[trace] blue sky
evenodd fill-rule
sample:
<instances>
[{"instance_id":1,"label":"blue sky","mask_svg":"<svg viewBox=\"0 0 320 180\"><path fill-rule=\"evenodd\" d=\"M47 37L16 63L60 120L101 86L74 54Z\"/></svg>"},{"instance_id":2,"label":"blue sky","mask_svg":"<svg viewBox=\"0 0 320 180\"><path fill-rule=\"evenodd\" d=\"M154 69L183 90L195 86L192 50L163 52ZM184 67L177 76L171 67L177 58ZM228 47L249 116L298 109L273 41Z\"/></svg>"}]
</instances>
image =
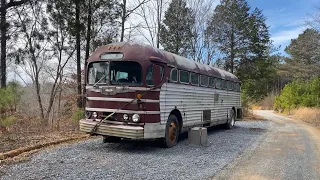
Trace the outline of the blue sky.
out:
<instances>
[{"instance_id":1,"label":"blue sky","mask_svg":"<svg viewBox=\"0 0 320 180\"><path fill-rule=\"evenodd\" d=\"M284 51L285 47L290 43L291 39L297 38L300 33L306 28L305 22L311 15L315 10L315 6L320 6L320 0L247 0L252 9L253 8L257 7L262 10L263 10L263 14L267 17L267 23L270 27L271 38L274 42L274 46L281 46L280 53L285 55Z\"/></svg>"}]
</instances>

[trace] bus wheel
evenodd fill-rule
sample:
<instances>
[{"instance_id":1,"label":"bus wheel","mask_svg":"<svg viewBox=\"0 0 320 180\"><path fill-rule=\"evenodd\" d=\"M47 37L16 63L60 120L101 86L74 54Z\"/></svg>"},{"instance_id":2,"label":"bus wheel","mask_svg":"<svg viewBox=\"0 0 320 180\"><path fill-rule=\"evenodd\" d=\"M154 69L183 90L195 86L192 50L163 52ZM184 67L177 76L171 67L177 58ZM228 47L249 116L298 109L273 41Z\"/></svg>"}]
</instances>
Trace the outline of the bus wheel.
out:
<instances>
[{"instance_id":1,"label":"bus wheel","mask_svg":"<svg viewBox=\"0 0 320 180\"><path fill-rule=\"evenodd\" d=\"M111 143L118 142L122 139L119 137L117 137L104 135L103 138L103 143Z\"/></svg>"},{"instance_id":2,"label":"bus wheel","mask_svg":"<svg viewBox=\"0 0 320 180\"><path fill-rule=\"evenodd\" d=\"M179 135L179 126L177 118L175 115L170 115L167 122L166 127L165 133L164 146L168 148L175 146L177 144Z\"/></svg>"},{"instance_id":3,"label":"bus wheel","mask_svg":"<svg viewBox=\"0 0 320 180\"><path fill-rule=\"evenodd\" d=\"M232 129L234 127L235 123L235 114L234 110L232 110L230 116L231 118L232 119L228 120L228 122L224 125L226 129Z\"/></svg>"}]
</instances>

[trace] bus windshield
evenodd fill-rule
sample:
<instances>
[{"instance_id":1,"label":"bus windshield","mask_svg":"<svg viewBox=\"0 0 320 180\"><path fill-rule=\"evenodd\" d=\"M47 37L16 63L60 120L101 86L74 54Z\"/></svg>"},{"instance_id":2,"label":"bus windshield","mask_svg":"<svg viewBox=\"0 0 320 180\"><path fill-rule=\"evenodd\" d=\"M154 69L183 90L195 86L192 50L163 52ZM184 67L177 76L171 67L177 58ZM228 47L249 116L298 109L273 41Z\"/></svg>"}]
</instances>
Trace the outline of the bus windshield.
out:
<instances>
[{"instance_id":1,"label":"bus windshield","mask_svg":"<svg viewBox=\"0 0 320 180\"><path fill-rule=\"evenodd\" d=\"M88 69L88 83L91 84L107 84L107 79L108 79L107 75L108 75L109 62L93 62L95 63L90 63Z\"/></svg>"},{"instance_id":2,"label":"bus windshield","mask_svg":"<svg viewBox=\"0 0 320 180\"><path fill-rule=\"evenodd\" d=\"M142 76L142 70L141 66L138 62L128 61L115 61L110 63L110 80L111 84L116 85L140 85L142 81L141 82Z\"/></svg>"}]
</instances>

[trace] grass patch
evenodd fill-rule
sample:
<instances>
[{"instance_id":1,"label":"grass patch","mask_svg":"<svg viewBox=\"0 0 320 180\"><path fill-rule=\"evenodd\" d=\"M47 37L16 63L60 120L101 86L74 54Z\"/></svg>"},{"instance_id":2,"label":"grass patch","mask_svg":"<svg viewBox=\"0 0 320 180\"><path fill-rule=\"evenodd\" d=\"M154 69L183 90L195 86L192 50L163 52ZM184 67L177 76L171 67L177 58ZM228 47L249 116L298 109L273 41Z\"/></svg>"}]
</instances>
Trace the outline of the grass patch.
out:
<instances>
[{"instance_id":1,"label":"grass patch","mask_svg":"<svg viewBox=\"0 0 320 180\"><path fill-rule=\"evenodd\" d=\"M298 119L316 126L319 127L320 127L320 108L299 108L291 111L291 117L295 119Z\"/></svg>"}]
</instances>

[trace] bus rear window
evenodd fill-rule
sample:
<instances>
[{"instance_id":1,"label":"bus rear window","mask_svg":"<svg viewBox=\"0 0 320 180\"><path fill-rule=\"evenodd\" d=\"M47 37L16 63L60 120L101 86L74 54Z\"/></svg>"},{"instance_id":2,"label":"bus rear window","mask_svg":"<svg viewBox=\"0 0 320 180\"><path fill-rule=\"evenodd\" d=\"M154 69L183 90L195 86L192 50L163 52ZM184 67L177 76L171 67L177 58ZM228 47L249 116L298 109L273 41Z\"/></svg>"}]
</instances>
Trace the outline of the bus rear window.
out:
<instances>
[{"instance_id":1,"label":"bus rear window","mask_svg":"<svg viewBox=\"0 0 320 180\"><path fill-rule=\"evenodd\" d=\"M116 84L127 85L140 85L141 83L142 75L142 71L141 66L138 62L128 61L112 61L110 65L110 80L111 84L118 85Z\"/></svg>"}]
</instances>

